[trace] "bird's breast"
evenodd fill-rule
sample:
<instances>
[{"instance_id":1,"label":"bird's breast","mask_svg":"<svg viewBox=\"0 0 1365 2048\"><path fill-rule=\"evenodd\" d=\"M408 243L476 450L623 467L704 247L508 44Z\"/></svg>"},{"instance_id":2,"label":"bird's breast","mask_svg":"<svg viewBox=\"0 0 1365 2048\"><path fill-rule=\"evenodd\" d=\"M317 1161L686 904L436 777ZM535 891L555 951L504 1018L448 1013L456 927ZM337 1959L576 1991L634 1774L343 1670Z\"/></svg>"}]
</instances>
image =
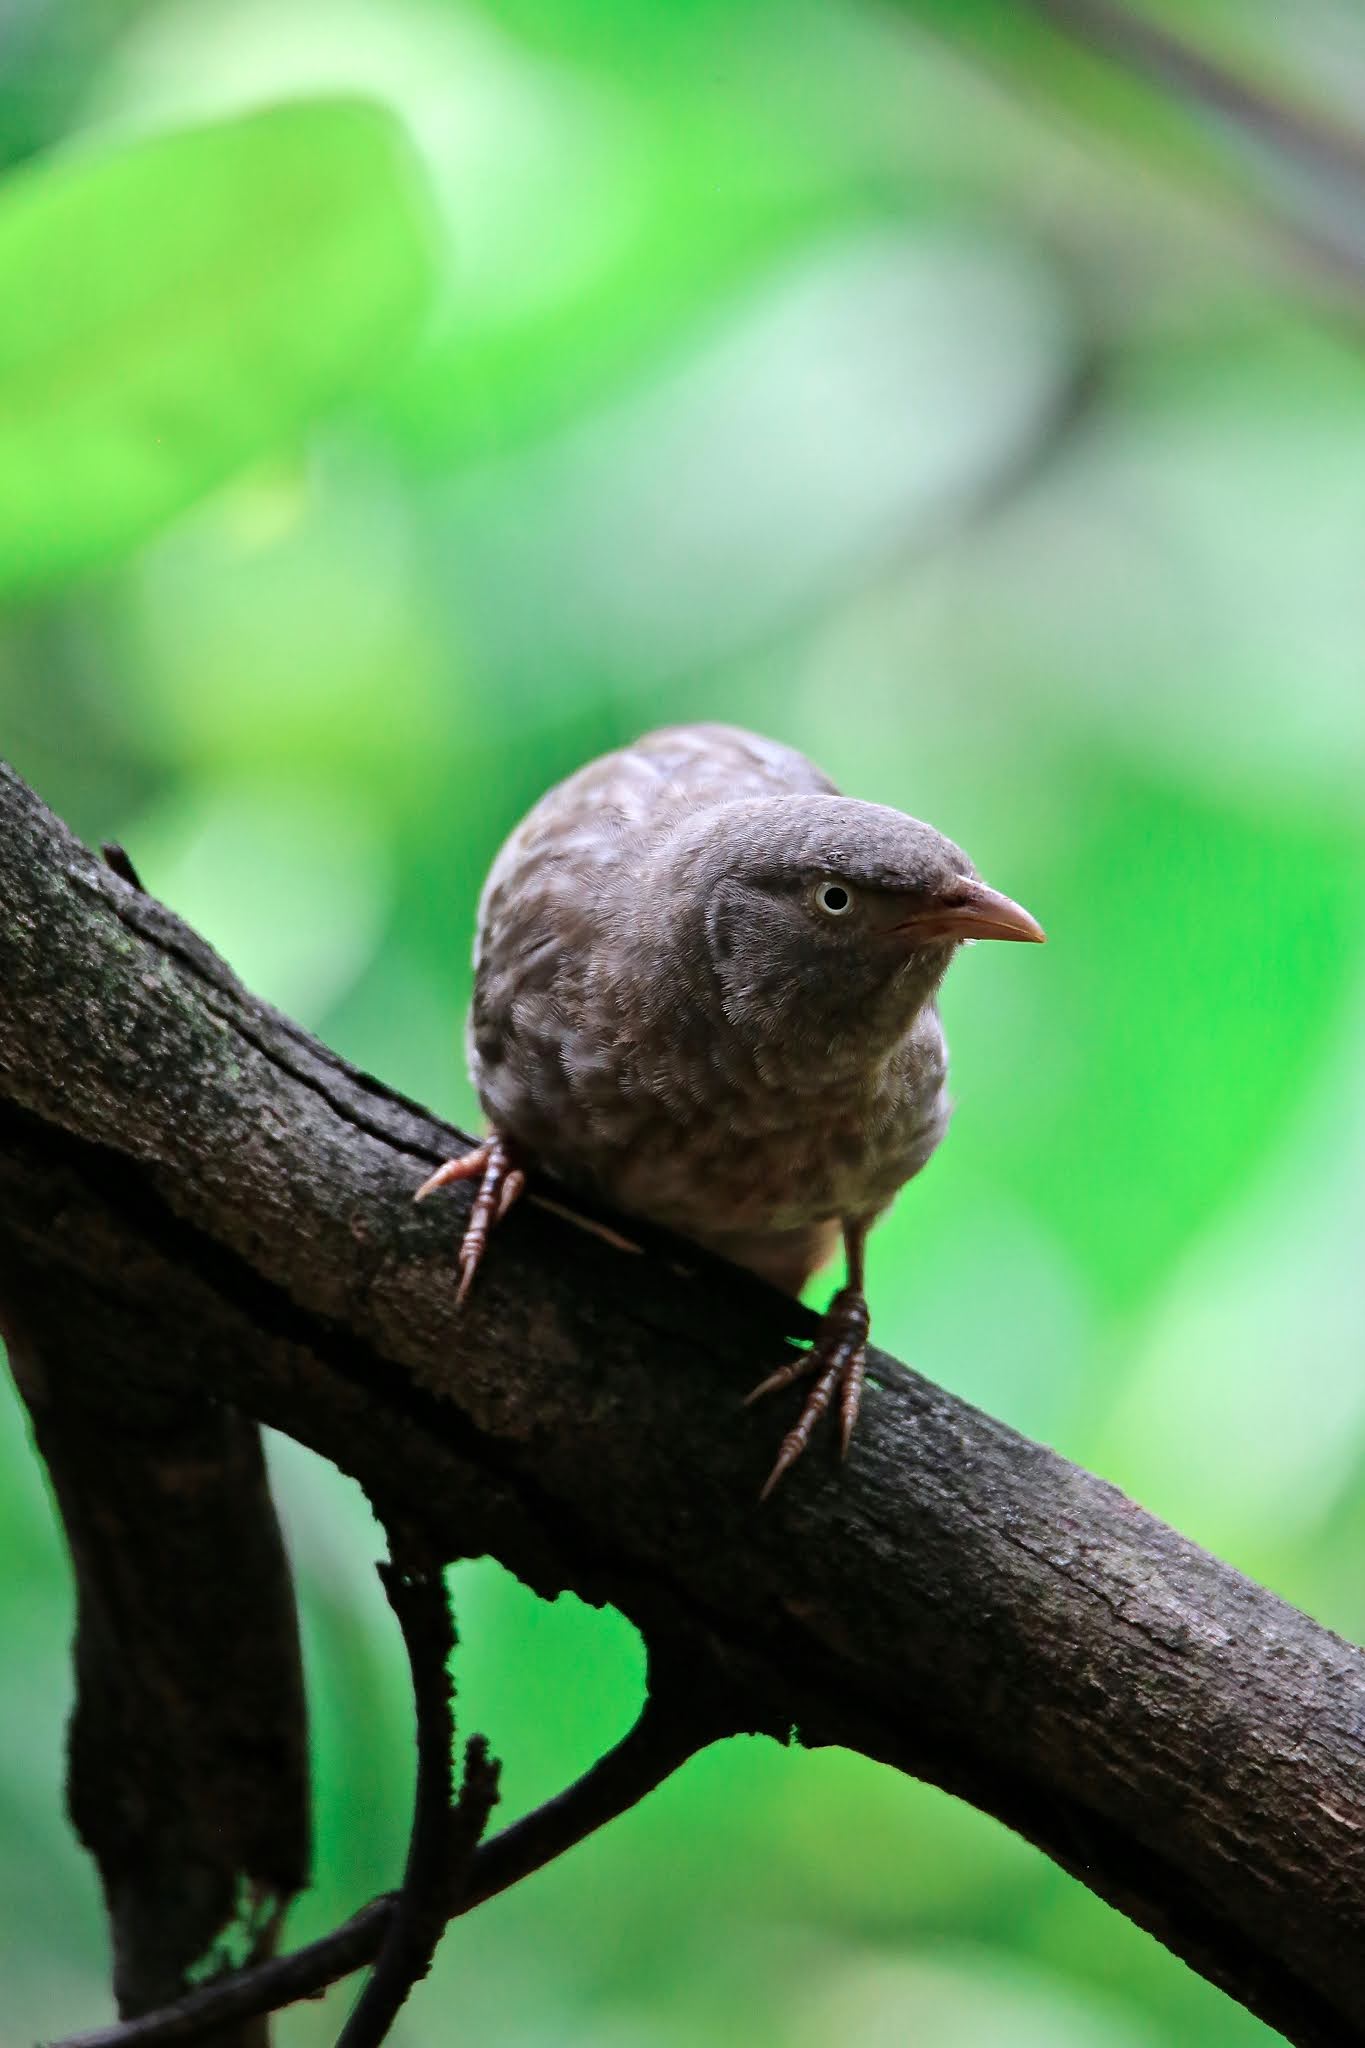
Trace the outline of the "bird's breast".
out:
<instances>
[{"instance_id":1,"label":"bird's breast","mask_svg":"<svg viewBox=\"0 0 1365 2048\"><path fill-rule=\"evenodd\" d=\"M877 1214L928 1158L947 1124L942 1060L888 1066L875 1083L784 1089L758 1072L762 1064L712 1058L702 1044L639 1042L623 1027L585 1031L570 1018L525 1002L491 1061L488 1044L474 1052L476 1079L488 1118L566 1183L588 1185L613 1205L710 1244L740 1234L799 1231L832 1218Z\"/></svg>"}]
</instances>

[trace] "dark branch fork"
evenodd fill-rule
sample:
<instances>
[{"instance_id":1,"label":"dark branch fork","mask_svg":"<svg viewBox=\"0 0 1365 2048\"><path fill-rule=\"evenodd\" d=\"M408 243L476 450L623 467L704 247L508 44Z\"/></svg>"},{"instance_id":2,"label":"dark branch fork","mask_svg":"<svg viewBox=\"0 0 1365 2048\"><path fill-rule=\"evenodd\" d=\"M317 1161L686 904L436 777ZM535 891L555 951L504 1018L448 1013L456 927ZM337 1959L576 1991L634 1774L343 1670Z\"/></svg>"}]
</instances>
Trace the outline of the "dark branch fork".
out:
<instances>
[{"instance_id":1,"label":"dark branch fork","mask_svg":"<svg viewBox=\"0 0 1365 2048\"><path fill-rule=\"evenodd\" d=\"M442 1926L530 1876L645 1798L699 1750L731 1729L662 1687L651 1693L634 1727L584 1775L556 1797L482 1843L456 1867L441 1906ZM372 1900L338 1928L289 1955L234 1973L142 2017L69 2037L51 2048L168 2048L318 1996L332 1984L380 1958L398 1919L403 1895L391 1892Z\"/></svg>"},{"instance_id":2,"label":"dark branch fork","mask_svg":"<svg viewBox=\"0 0 1365 2048\"><path fill-rule=\"evenodd\" d=\"M456 1311L448 1219L411 1206L413 1181L459 1147L459 1136L341 1062L242 990L195 936L73 841L13 775L0 769L0 1317L19 1317L35 1356L60 1346L73 1386L133 1419L152 1392L211 1402L291 1433L386 1501L400 1499L435 1557L492 1553L537 1589L617 1604L679 1677L669 1693L717 1701L706 1735L753 1727L846 1745L942 1785L1007 1822L1298 2044L1365 2039L1365 1656L1151 1518L1108 1486L872 1352L859 1429L844 1467L807 1457L762 1512L753 1503L766 1445L744 1429L740 1404L757 1362L778 1370L815 1321L794 1303L684 1245L638 1257L525 1201L501 1225L468 1303ZM470 1861L468 1904L579 1837L586 1794L481 1844ZM595 1769L588 1812L619 1811L661 1774L660 1755L630 1738ZM394 1906L376 1901L334 1938L354 1966L376 1955ZM698 1745L689 1726L666 1768Z\"/></svg>"}]
</instances>

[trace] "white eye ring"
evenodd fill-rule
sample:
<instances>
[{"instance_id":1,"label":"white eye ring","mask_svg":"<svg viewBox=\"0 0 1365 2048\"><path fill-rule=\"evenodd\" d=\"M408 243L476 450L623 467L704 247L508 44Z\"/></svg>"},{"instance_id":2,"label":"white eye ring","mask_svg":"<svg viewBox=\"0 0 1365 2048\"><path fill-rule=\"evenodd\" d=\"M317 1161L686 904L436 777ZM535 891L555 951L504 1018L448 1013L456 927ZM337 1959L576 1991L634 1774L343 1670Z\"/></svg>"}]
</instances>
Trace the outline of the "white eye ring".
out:
<instances>
[{"instance_id":1,"label":"white eye ring","mask_svg":"<svg viewBox=\"0 0 1365 2048\"><path fill-rule=\"evenodd\" d=\"M839 881L829 880L819 883L814 892L814 904L825 915L836 918L845 916L853 909L853 898L849 889Z\"/></svg>"}]
</instances>

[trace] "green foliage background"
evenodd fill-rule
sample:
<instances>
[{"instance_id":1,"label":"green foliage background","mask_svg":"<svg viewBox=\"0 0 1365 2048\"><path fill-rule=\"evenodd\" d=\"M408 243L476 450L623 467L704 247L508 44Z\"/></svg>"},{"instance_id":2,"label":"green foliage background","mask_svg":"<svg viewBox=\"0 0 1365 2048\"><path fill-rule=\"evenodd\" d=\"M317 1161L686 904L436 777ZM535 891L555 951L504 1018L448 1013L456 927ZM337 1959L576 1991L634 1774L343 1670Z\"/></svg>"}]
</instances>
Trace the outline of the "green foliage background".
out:
<instances>
[{"instance_id":1,"label":"green foliage background","mask_svg":"<svg viewBox=\"0 0 1365 2048\"><path fill-rule=\"evenodd\" d=\"M960 1111L949 1144L875 1239L870 1284L879 1339L952 1387L1084 1462L1349 1636L1365 1622L1358 1558L1365 1531L1363 902L1365 379L1358 298L1261 215L1342 247L1350 211L1253 143L1076 52L1026 7L631 0L46 0L13 18L0 79L0 738L5 753L85 836L124 841L150 887L201 927L249 983L393 1083L472 1123L458 1047L474 901L490 853L530 798L589 754L663 720L723 716L806 747L852 791L931 817L1049 926L1049 950L978 949L946 993ZM993 1823L856 1759L748 1742L709 1755L599 1841L454 1930L395 2038L409 2044L977 2048L1249 2048L1267 2032ZM0 2041L91 2024L108 2010L95 1882L59 1814L71 1596L44 1485L12 1403L0 1434ZM320 1818L316 1884L292 1920L302 1939L396 1878L409 1777L403 1666L369 1569L376 1535L349 1485L282 1442L274 1464L305 1603ZM485 1561L458 1569L461 1715L504 1755L509 1810L548 1794L627 1724L639 1689L637 1646L616 1616L536 1601ZM1267 86L1330 114L1359 97L1365 38L1347 2L1258 3L1164 10ZM281 2024L287 2048L334 2038L337 1995Z\"/></svg>"}]
</instances>

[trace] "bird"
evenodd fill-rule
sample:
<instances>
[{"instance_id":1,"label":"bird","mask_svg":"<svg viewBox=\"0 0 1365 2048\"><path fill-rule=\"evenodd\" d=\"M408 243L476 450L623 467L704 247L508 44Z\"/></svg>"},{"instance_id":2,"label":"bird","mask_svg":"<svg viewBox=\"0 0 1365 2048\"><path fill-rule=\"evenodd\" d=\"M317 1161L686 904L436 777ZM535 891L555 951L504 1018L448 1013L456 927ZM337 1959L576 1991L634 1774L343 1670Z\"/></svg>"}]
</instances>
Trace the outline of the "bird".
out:
<instances>
[{"instance_id":1,"label":"bird","mask_svg":"<svg viewBox=\"0 0 1365 2048\"><path fill-rule=\"evenodd\" d=\"M859 1412L869 1328L863 1257L867 1232L932 1155L948 1129L947 1052L936 996L958 946L980 938L1040 943L1046 934L1024 907L981 882L965 851L928 824L882 804L844 796L814 763L787 745L723 723L665 727L589 763L549 790L513 830L492 863L478 907L466 1052L489 1136L436 1170L416 1192L419 1200L459 1180L479 1183L456 1259L463 1303L495 1230L535 1170L689 1238L796 1295L843 1242L846 1271L808 1350L760 1381L750 1403L809 1377L814 1382L761 1491L766 1499L802 1454L837 1394L841 1451L846 1456Z\"/></svg>"}]
</instances>

